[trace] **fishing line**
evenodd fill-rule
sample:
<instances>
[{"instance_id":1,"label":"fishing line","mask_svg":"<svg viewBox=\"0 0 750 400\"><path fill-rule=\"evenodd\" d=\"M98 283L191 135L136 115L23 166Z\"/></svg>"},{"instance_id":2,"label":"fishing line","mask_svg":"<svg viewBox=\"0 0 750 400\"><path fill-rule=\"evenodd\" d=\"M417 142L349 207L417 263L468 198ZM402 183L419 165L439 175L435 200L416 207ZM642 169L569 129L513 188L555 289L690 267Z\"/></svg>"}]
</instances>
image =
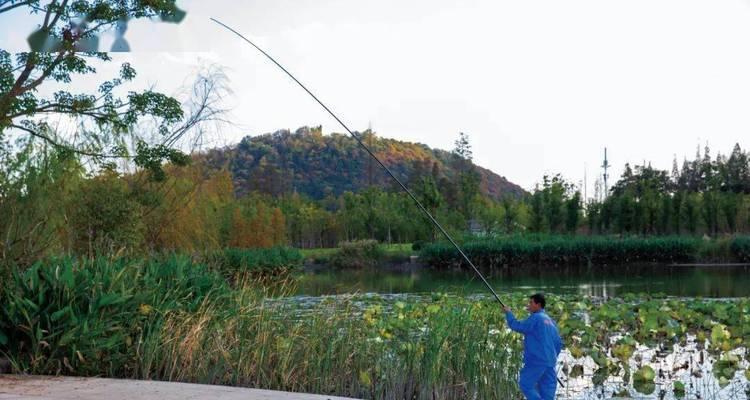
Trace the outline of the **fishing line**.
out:
<instances>
[{"instance_id":1,"label":"fishing line","mask_svg":"<svg viewBox=\"0 0 750 400\"><path fill-rule=\"evenodd\" d=\"M428 219L433 223L460 254L466 263L468 263L497 301L504 307L505 305L484 276L445 229L421 203L417 198L395 175L360 139L340 118L291 73L265 51L237 31L216 19L211 17L212 21L223 27L236 35L255 48L272 62L285 73L304 90L344 128L351 136L387 173L409 196ZM558 382L563 386L562 381L557 377Z\"/></svg>"},{"instance_id":2,"label":"fishing line","mask_svg":"<svg viewBox=\"0 0 750 400\"><path fill-rule=\"evenodd\" d=\"M254 47L284 72L302 88L340 124L357 142L398 184L409 196L416 204L418 207L441 232L455 248L481 279L499 303L503 306L505 305L483 275L467 256L446 230L442 226L421 203L416 197L393 173L361 140L353 131L316 96L303 84L293 75L270 55L251 41L235 30L214 18L209 19L229 30Z\"/></svg>"}]
</instances>

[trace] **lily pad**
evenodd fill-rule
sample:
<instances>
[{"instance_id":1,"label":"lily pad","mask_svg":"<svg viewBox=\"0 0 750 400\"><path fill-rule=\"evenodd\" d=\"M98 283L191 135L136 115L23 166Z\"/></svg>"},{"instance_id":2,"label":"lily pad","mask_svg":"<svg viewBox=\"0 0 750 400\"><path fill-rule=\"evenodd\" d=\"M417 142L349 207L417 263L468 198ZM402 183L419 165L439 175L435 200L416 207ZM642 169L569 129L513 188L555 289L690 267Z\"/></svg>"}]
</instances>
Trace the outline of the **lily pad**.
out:
<instances>
[{"instance_id":1,"label":"lily pad","mask_svg":"<svg viewBox=\"0 0 750 400\"><path fill-rule=\"evenodd\" d=\"M634 351L634 347L630 345L626 344L618 344L613 349L613 354L619 359L624 362L628 361L632 355Z\"/></svg>"},{"instance_id":2,"label":"lily pad","mask_svg":"<svg viewBox=\"0 0 750 400\"><path fill-rule=\"evenodd\" d=\"M633 386L635 390L642 394L647 395L653 394L655 390L656 386L654 382L638 381L636 381Z\"/></svg>"},{"instance_id":3,"label":"lily pad","mask_svg":"<svg viewBox=\"0 0 750 400\"><path fill-rule=\"evenodd\" d=\"M683 382L679 381L675 381L673 386L673 390L675 394L675 396L680 397L684 397L685 393L685 385Z\"/></svg>"},{"instance_id":4,"label":"lily pad","mask_svg":"<svg viewBox=\"0 0 750 400\"><path fill-rule=\"evenodd\" d=\"M727 386L730 382L730 380L723 376L721 376L718 381L720 387L723 388Z\"/></svg>"},{"instance_id":5,"label":"lily pad","mask_svg":"<svg viewBox=\"0 0 750 400\"><path fill-rule=\"evenodd\" d=\"M638 382L653 382L655 378L656 374L652 367L647 365L640 368L634 375L634 380ZM647 392L643 394L648 394Z\"/></svg>"},{"instance_id":6,"label":"lily pad","mask_svg":"<svg viewBox=\"0 0 750 400\"><path fill-rule=\"evenodd\" d=\"M572 367L569 377L572 378L577 378L583 376L584 372L584 369L582 365L578 364Z\"/></svg>"}]
</instances>

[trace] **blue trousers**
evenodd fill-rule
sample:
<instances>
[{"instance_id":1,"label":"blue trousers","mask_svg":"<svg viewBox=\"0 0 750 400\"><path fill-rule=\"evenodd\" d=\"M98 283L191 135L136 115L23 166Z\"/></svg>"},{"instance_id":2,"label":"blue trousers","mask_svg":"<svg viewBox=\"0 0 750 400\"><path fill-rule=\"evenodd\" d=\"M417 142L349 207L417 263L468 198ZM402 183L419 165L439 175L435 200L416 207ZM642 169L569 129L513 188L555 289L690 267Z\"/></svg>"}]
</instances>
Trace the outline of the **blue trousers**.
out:
<instances>
[{"instance_id":1,"label":"blue trousers","mask_svg":"<svg viewBox=\"0 0 750 400\"><path fill-rule=\"evenodd\" d=\"M528 400L554 400L557 387L556 371L554 367L530 365L525 365L520 373L519 385L522 392Z\"/></svg>"}]
</instances>

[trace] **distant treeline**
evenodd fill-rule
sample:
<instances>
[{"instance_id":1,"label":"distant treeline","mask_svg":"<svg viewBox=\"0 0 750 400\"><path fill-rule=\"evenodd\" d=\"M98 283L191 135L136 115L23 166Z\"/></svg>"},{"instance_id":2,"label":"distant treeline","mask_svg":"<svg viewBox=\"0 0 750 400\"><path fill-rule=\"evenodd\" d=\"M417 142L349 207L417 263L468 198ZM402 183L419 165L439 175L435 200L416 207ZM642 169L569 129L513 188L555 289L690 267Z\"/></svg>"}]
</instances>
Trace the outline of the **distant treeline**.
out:
<instances>
[{"instance_id":1,"label":"distant treeline","mask_svg":"<svg viewBox=\"0 0 750 400\"><path fill-rule=\"evenodd\" d=\"M19 151L10 147L0 149L0 262L27 264L50 255L137 255L166 251L203 253L225 248L268 248L280 245L291 245L303 248L336 247L340 242L374 238L382 242L408 242L433 239L434 229L416 211L410 199L392 187L384 188L373 186L355 193L347 192L337 196L330 194L318 201L297 193L276 195L254 192L238 195L230 172L226 169L218 170L202 155L196 155L188 166L166 165L162 177L155 177L148 170L124 174L108 164L92 175L80 157L71 152L36 145L32 142ZM480 194L480 174L471 167L468 137L462 136L463 141L453 161L454 172L449 179L440 172L440 164L417 160L407 182L427 207L457 233L462 232L478 201L493 202Z\"/></svg>"},{"instance_id":2,"label":"distant treeline","mask_svg":"<svg viewBox=\"0 0 750 400\"><path fill-rule=\"evenodd\" d=\"M327 195L318 201L298 193L275 195L253 192L238 196L230 171L217 169L200 154L188 166L167 165L161 181L145 171L124 174L109 166L90 174L80 158L69 152L31 145L20 150L0 149L0 262L25 264L50 255L139 255L164 251L202 253L228 248L267 248L282 245L304 248L336 247L340 242L371 239L386 243L413 243L441 238L406 195L393 186L374 186L358 191ZM669 172L647 166L627 167L604 201L583 203L580 191L559 176L546 177L533 193L520 198L508 196L498 201L482 193L478 173L471 167L471 146L463 133L456 142L451 178L442 175L439 164L416 160L406 182L420 200L453 235L471 234L486 237L534 233L592 235L718 235L750 232L750 168L747 154L737 145L729 156L709 157L709 150Z\"/></svg>"},{"instance_id":3,"label":"distant treeline","mask_svg":"<svg viewBox=\"0 0 750 400\"><path fill-rule=\"evenodd\" d=\"M656 234L706 234L714 236L720 234L747 233L750 229L749 197L750 191L750 165L747 153L737 144L728 157L720 154L712 159L707 145L702 156L698 153L693 161L685 160L680 169L675 159L671 172L653 168L649 165L632 167L626 164L622 178L612 187L609 198L600 203L590 203L587 208L588 213L587 224L590 231L596 233L631 233L651 235Z\"/></svg>"}]
</instances>

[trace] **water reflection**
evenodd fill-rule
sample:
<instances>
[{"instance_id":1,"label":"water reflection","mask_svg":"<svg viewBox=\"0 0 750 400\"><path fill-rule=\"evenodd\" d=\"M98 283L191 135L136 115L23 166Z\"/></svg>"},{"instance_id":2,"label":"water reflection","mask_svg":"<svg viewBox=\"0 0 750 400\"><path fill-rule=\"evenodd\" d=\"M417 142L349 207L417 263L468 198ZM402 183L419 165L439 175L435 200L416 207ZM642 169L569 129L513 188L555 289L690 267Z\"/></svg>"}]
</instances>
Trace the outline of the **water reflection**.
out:
<instances>
[{"instance_id":1,"label":"water reflection","mask_svg":"<svg viewBox=\"0 0 750 400\"><path fill-rule=\"evenodd\" d=\"M631 293L662 293L673 296L700 297L750 297L750 272L747 267L697 268L661 266L644 266L618 273L594 273L573 275L553 272L506 276L490 276L488 279L493 287L500 291L543 291L564 294L574 294L601 297L613 297ZM326 270L305 273L300 280L298 294L313 296L350 293L415 293L444 292L470 294L484 292L485 288L482 282L472 274L460 271L440 272L427 269L415 269L408 271L399 271L384 269L336 271Z\"/></svg>"}]
</instances>

